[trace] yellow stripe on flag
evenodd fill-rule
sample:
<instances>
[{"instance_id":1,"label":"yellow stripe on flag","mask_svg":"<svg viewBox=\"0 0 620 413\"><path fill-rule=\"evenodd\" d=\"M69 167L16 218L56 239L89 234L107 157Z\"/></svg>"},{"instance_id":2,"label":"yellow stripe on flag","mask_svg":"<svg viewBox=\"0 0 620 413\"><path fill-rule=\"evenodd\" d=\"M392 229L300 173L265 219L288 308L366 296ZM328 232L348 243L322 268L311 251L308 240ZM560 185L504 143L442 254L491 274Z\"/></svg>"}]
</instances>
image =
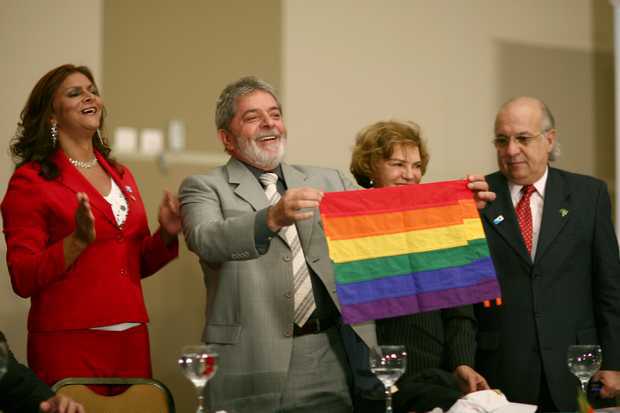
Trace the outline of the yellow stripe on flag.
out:
<instances>
[{"instance_id":1,"label":"yellow stripe on flag","mask_svg":"<svg viewBox=\"0 0 620 413\"><path fill-rule=\"evenodd\" d=\"M465 219L462 224L437 228L397 233L395 234L356 238L343 240L337 240L327 239L331 258L335 263L339 263L398 255L408 254L462 246L466 245L468 241L485 237L484 231L479 218Z\"/></svg>"}]
</instances>

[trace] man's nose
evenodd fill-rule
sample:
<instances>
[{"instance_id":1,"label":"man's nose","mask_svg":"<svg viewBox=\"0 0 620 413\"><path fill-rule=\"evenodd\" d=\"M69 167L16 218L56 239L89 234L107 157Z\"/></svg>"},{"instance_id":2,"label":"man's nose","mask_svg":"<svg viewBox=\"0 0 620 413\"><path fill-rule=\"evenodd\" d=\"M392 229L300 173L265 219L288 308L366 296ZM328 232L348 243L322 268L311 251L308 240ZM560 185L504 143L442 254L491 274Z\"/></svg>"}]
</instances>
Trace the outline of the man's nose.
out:
<instances>
[{"instance_id":1,"label":"man's nose","mask_svg":"<svg viewBox=\"0 0 620 413\"><path fill-rule=\"evenodd\" d=\"M262 126L266 128L271 128L275 125L275 121L268 115L264 115L262 118Z\"/></svg>"},{"instance_id":2,"label":"man's nose","mask_svg":"<svg viewBox=\"0 0 620 413\"><path fill-rule=\"evenodd\" d=\"M510 156L513 156L519 154L521 150L521 146L519 145L515 139L511 138L508 143L505 149L506 153Z\"/></svg>"}]
</instances>

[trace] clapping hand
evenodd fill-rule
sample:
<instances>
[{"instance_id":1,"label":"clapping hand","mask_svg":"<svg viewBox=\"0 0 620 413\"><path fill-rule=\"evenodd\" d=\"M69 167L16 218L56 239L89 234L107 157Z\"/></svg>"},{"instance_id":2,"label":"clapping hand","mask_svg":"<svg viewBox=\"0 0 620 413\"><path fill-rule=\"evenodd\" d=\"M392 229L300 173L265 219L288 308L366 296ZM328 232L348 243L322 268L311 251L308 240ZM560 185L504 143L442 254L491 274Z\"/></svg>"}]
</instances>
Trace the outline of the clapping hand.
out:
<instances>
[{"instance_id":1,"label":"clapping hand","mask_svg":"<svg viewBox=\"0 0 620 413\"><path fill-rule=\"evenodd\" d=\"M90 244L96 237L95 224L95 219L91 209L88 196L82 192L77 193L78 207L75 213L75 221L76 225L75 234L76 240L86 245Z\"/></svg>"},{"instance_id":2,"label":"clapping hand","mask_svg":"<svg viewBox=\"0 0 620 413\"><path fill-rule=\"evenodd\" d=\"M86 248L88 245L94 241L96 237L95 224L95 219L91 209L88 197L85 193L79 192L77 196L78 205L74 215L75 223L75 230L68 236L64 240L64 256L66 269L68 268Z\"/></svg>"},{"instance_id":3,"label":"clapping hand","mask_svg":"<svg viewBox=\"0 0 620 413\"><path fill-rule=\"evenodd\" d=\"M182 228L179 203L178 198L170 193L169 191L165 190L164 195L159 208L158 219L161 229L160 234L166 244L168 244L177 237Z\"/></svg>"}]
</instances>

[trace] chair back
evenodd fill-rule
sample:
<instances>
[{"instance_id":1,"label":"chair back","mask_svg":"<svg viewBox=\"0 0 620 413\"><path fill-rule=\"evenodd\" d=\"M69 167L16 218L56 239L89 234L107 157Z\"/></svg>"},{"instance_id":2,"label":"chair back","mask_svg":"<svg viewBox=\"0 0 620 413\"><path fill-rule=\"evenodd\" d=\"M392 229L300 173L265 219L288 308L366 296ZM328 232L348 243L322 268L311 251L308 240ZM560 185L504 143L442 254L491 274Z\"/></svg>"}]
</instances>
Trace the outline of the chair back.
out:
<instances>
[{"instance_id":1,"label":"chair back","mask_svg":"<svg viewBox=\"0 0 620 413\"><path fill-rule=\"evenodd\" d=\"M56 393L65 395L82 404L88 413L175 413L174 401L170 392L164 384L154 379L134 378L83 378L66 378L56 383L52 388ZM110 385L119 386L124 385L128 386L127 390L120 394L112 396L97 394L88 387L90 385Z\"/></svg>"}]
</instances>

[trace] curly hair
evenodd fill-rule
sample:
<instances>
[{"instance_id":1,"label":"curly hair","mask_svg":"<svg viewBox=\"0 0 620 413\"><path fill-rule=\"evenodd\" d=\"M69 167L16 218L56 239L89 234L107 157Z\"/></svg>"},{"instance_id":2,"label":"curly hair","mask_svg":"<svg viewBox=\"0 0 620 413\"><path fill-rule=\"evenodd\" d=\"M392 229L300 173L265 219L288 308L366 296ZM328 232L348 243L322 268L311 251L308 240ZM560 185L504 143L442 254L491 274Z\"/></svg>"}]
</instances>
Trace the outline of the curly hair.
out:
<instances>
[{"instance_id":1,"label":"curly hair","mask_svg":"<svg viewBox=\"0 0 620 413\"><path fill-rule=\"evenodd\" d=\"M58 177L58 168L50 157L57 149L50 139L50 119L53 113L53 100L58 89L67 77L74 73L80 73L85 76L96 86L92 73L88 67L66 64L53 69L44 75L35 85L20 115L16 133L10 144L10 151L16 168L26 163L33 161L38 162L41 167L40 175L46 179L50 180ZM122 169L109 155L111 150L105 138L96 132L92 136L93 147L103 155L106 160L121 173ZM106 113L104 108L101 119L100 130L103 130L103 121Z\"/></svg>"},{"instance_id":2,"label":"curly hair","mask_svg":"<svg viewBox=\"0 0 620 413\"><path fill-rule=\"evenodd\" d=\"M351 160L350 170L359 185L365 188L369 188L373 185L372 178L378 161L391 158L395 145L410 145L418 148L420 153L422 176L425 172L429 161L429 154L425 143L421 136L420 128L416 123L409 121L405 122L390 120L388 121L379 121L364 128L357 134Z\"/></svg>"}]
</instances>

